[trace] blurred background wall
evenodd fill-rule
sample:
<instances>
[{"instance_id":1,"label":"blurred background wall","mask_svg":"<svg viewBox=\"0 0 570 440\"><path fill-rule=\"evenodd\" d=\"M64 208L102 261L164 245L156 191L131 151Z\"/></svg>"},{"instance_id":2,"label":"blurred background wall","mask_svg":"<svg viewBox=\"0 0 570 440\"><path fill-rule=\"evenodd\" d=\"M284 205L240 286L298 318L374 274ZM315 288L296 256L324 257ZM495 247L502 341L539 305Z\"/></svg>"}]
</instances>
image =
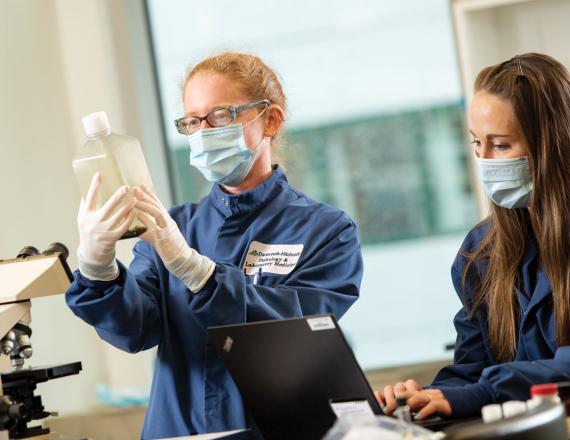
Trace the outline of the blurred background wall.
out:
<instances>
[{"instance_id":1,"label":"blurred background wall","mask_svg":"<svg viewBox=\"0 0 570 440\"><path fill-rule=\"evenodd\" d=\"M484 66L532 50L548 53L568 64L570 3L566 0L380 0L288 2L261 1L208 3L189 0L0 0L0 192L2 199L0 227L0 258L10 258L27 244L43 249L57 239L71 249L70 265L75 269L77 238L75 219L79 197L70 162L84 140L81 117L92 111L107 110L114 131L131 134L141 140L159 196L167 204L196 200L209 189L200 175L189 167L186 140L174 131L172 120L182 114L180 87L187 68L204 57L223 50L255 52L280 73L290 104L282 156L291 182L314 198L344 209L359 224L366 263L361 298L341 321L359 361L377 386L405 375L420 375L427 383L436 366L452 357L443 347L455 339L452 319L460 304L450 283L449 268L466 232L484 215L485 205L471 176L464 115L475 74ZM32 306L33 345L35 353L27 365L46 365L82 360L84 370L77 376L56 380L38 387L47 408L61 411L63 416L90 412L112 401L123 403L130 397L144 397L150 383L154 351L129 356L111 348L67 309L63 296L35 300ZM133 240L120 243L119 258L128 263ZM139 418L130 433L137 438Z\"/></svg>"},{"instance_id":2,"label":"blurred background wall","mask_svg":"<svg viewBox=\"0 0 570 440\"><path fill-rule=\"evenodd\" d=\"M159 108L152 80L152 67L145 34L144 4L140 2L122 2L99 0L1 0L0 5L0 193L2 197L0 232L0 255L4 258L14 257L24 245L33 245L43 250L53 241L64 242L71 251L69 262L72 268L76 268L77 229L75 220L79 201L79 192L71 166L72 157L85 140L80 117L93 111L107 110L114 131L133 134L142 140L158 193L167 204L171 200L160 132ZM81 375L49 382L38 387L47 409L59 409L63 414L88 410L97 405L97 386L147 388L151 375L153 354L126 355L101 342L94 330L72 315L62 296L37 299L32 305L33 355L27 365L40 366L81 360L83 364ZM119 244L119 259L129 262L133 240Z\"/></svg>"}]
</instances>

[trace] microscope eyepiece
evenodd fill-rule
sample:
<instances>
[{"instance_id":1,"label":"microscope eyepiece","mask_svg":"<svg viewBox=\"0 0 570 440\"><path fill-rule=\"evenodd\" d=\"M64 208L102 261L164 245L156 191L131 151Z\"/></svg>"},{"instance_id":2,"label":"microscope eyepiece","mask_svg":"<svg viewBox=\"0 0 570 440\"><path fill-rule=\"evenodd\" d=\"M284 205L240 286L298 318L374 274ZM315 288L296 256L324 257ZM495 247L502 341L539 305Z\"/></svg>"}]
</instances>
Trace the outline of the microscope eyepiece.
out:
<instances>
[{"instance_id":1,"label":"microscope eyepiece","mask_svg":"<svg viewBox=\"0 0 570 440\"><path fill-rule=\"evenodd\" d=\"M48 248L41 254L46 255L50 255L58 252L62 254L62 255L65 260L67 259L69 255L69 251L67 247L63 244L59 242L55 242L51 244L50 244Z\"/></svg>"},{"instance_id":2,"label":"microscope eyepiece","mask_svg":"<svg viewBox=\"0 0 570 440\"><path fill-rule=\"evenodd\" d=\"M69 255L69 251L67 247L63 244L59 242L54 242L49 245L47 249L42 252L41 254L46 256L55 254L56 253L60 253L66 261ZM36 247L32 246L26 246L20 250L16 257L23 259L33 256L40 255L39 251Z\"/></svg>"},{"instance_id":3,"label":"microscope eyepiece","mask_svg":"<svg viewBox=\"0 0 570 440\"><path fill-rule=\"evenodd\" d=\"M17 256L17 258L25 258L36 255L39 255L39 250L33 246L25 246L25 247L21 249Z\"/></svg>"}]
</instances>

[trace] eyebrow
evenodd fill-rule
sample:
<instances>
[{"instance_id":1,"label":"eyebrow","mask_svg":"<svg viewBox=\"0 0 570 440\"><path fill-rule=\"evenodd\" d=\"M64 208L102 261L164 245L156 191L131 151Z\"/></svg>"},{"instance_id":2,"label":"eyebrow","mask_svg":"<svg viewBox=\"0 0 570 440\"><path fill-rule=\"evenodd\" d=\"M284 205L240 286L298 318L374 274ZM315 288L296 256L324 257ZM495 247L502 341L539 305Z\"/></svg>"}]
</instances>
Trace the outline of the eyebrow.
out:
<instances>
[{"instance_id":1,"label":"eyebrow","mask_svg":"<svg viewBox=\"0 0 570 440\"><path fill-rule=\"evenodd\" d=\"M506 134L489 134L485 137L488 139L496 138L501 137L512 137L512 135ZM469 128L469 132L475 137L477 137L474 132L470 129Z\"/></svg>"}]
</instances>

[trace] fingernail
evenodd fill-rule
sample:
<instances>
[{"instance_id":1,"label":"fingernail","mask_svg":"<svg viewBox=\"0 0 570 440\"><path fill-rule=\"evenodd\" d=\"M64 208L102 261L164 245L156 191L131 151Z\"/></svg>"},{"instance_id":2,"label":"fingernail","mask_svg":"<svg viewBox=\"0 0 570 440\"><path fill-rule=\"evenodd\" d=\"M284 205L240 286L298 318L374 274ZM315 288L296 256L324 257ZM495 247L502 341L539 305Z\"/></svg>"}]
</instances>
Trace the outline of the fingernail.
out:
<instances>
[{"instance_id":1,"label":"fingernail","mask_svg":"<svg viewBox=\"0 0 570 440\"><path fill-rule=\"evenodd\" d=\"M387 406L385 405L380 405L382 411L385 415L387 412Z\"/></svg>"},{"instance_id":2,"label":"fingernail","mask_svg":"<svg viewBox=\"0 0 570 440\"><path fill-rule=\"evenodd\" d=\"M422 415L419 413L417 413L413 418L418 421L423 419L424 418L423 415Z\"/></svg>"}]
</instances>

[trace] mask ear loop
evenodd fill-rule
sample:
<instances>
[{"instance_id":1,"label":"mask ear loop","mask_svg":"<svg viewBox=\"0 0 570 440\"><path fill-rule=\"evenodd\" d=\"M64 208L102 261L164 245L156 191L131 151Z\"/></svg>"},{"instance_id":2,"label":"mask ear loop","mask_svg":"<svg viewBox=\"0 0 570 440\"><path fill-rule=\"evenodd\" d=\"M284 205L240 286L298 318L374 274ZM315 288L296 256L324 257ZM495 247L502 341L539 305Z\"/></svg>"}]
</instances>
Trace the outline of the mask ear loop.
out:
<instances>
[{"instance_id":1,"label":"mask ear loop","mask_svg":"<svg viewBox=\"0 0 570 440\"><path fill-rule=\"evenodd\" d=\"M263 110L263 111L258 114L255 118L244 125L242 123L242 130L246 127L254 122L262 116L269 107L271 105L267 105ZM262 136L262 137L260 141L254 149L253 148L252 154L257 154L260 148L262 143L266 136Z\"/></svg>"},{"instance_id":2,"label":"mask ear loop","mask_svg":"<svg viewBox=\"0 0 570 440\"><path fill-rule=\"evenodd\" d=\"M262 112L259 113L255 118L244 125L243 123L242 125L243 129L244 128L249 125L251 124L261 117L269 107L269 105L265 107Z\"/></svg>"}]
</instances>

